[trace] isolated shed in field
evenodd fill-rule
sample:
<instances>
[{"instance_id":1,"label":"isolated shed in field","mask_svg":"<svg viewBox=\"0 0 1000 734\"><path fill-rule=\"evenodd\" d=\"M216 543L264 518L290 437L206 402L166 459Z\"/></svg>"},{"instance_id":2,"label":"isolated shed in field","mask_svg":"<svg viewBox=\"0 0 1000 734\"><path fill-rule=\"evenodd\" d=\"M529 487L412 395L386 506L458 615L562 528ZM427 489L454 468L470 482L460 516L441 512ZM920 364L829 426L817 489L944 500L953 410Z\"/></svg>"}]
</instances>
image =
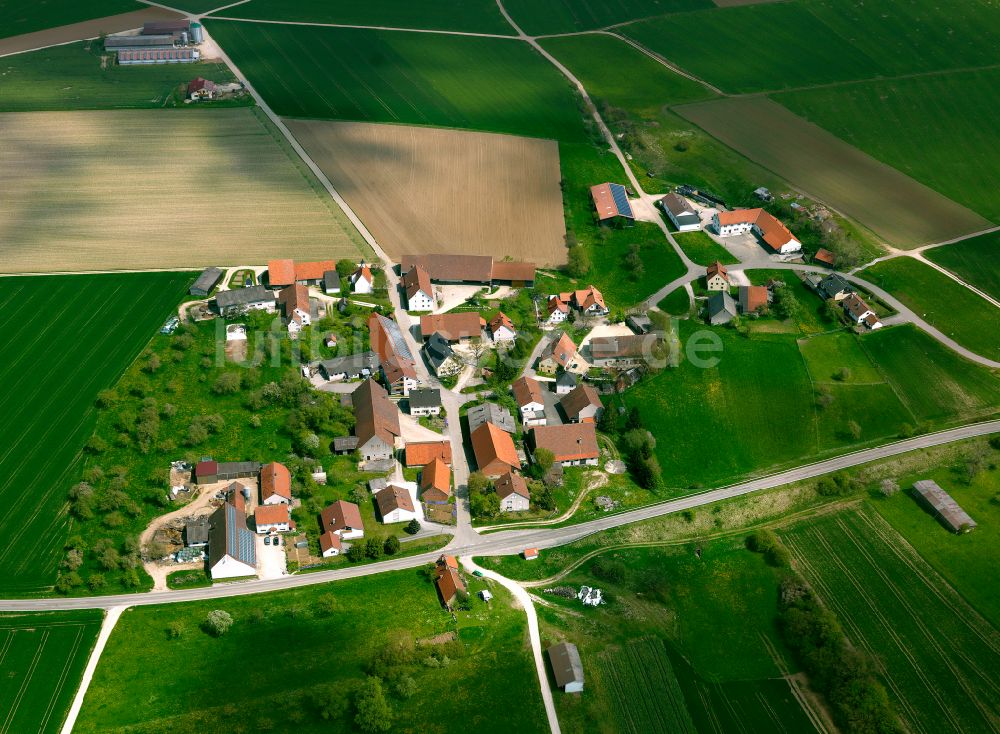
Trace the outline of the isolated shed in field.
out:
<instances>
[{"instance_id":1,"label":"isolated shed in field","mask_svg":"<svg viewBox=\"0 0 1000 734\"><path fill-rule=\"evenodd\" d=\"M548 648L547 652L554 676L558 687L562 688L566 693L582 692L584 687L584 675L582 663L577 647L571 643L559 643Z\"/></svg>"},{"instance_id":2,"label":"isolated shed in field","mask_svg":"<svg viewBox=\"0 0 1000 734\"><path fill-rule=\"evenodd\" d=\"M914 489L923 503L939 520L946 527L954 533L962 533L969 532L976 528L977 524L957 502L942 488L935 482L931 480L921 480L914 483Z\"/></svg>"}]
</instances>

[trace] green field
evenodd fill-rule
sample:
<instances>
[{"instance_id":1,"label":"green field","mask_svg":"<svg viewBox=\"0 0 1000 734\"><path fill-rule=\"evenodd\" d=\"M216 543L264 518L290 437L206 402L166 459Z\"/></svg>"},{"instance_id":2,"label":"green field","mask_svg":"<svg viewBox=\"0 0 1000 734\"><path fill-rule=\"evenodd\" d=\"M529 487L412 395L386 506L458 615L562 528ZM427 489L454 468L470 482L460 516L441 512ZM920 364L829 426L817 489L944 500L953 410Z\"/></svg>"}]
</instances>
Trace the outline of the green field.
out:
<instances>
[{"instance_id":1,"label":"green field","mask_svg":"<svg viewBox=\"0 0 1000 734\"><path fill-rule=\"evenodd\" d=\"M587 140L574 92L558 71L525 44L513 40L327 28L281 26L212 20L209 30L277 113L285 116L419 124L489 131L580 142Z\"/></svg>"},{"instance_id":2,"label":"green field","mask_svg":"<svg viewBox=\"0 0 1000 734\"><path fill-rule=\"evenodd\" d=\"M886 382L875 367L868 356L861 347L858 337L848 332L838 332L800 340L799 347L814 383L839 384L856 384L860 385Z\"/></svg>"},{"instance_id":3,"label":"green field","mask_svg":"<svg viewBox=\"0 0 1000 734\"><path fill-rule=\"evenodd\" d=\"M495 596L490 606L473 596L470 611L457 611L457 622L441 607L434 587L422 570L413 569L273 594L183 604L133 608L123 614L104 651L77 723L76 732L283 731L291 724L300 732L354 731L353 691L368 673L381 678L394 714L393 732L538 732L546 725L528 642L524 611L512 607L511 595L498 585L468 577L471 594L487 586ZM199 628L209 611L222 609L234 617L231 631L213 639ZM231 680L235 673L240 681L220 695L220 681ZM180 625L180 635L169 640L166 630L172 622ZM409 679L409 697L398 692L403 679Z\"/></svg>"},{"instance_id":4,"label":"green field","mask_svg":"<svg viewBox=\"0 0 1000 734\"><path fill-rule=\"evenodd\" d=\"M217 15L240 18L353 25L384 26L402 28L435 29L513 35L513 30L500 13L494 0L446 0L430 3L421 3L408 0L381 0L376 3L361 3L351 0L254 0L248 3L223 10Z\"/></svg>"},{"instance_id":5,"label":"green field","mask_svg":"<svg viewBox=\"0 0 1000 734\"><path fill-rule=\"evenodd\" d=\"M758 166L669 110L669 106L713 97L709 90L671 71L620 39L604 36L587 36L546 39L542 44L582 82L608 125L619 137L619 144L633 156L632 167L647 190L665 192L682 183L704 187L725 197L730 205L751 204L751 191L762 184L778 191L784 184L774 174Z\"/></svg>"},{"instance_id":6,"label":"green field","mask_svg":"<svg viewBox=\"0 0 1000 734\"><path fill-rule=\"evenodd\" d=\"M648 732L811 731L809 720L781 675L788 661L774 624L776 605L775 589L780 572L743 548L743 536L697 544L702 548L702 559L695 558L691 545L613 550L598 556L604 564L622 567L622 578L611 580L598 571L596 559L571 572L556 585L578 588L582 584L601 587L609 601L594 610L535 589L552 607L538 607L544 639L568 639L579 646L587 680L583 697L556 695L563 731L584 731L586 721L600 720L612 712L616 727L608 730L641 734Z\"/></svg>"},{"instance_id":7,"label":"green field","mask_svg":"<svg viewBox=\"0 0 1000 734\"><path fill-rule=\"evenodd\" d=\"M706 10L638 22L622 28L626 34L675 63L728 92L748 92L786 89L800 86L989 65L995 63L992 40L1000 30L1000 8L986 0L944 5L932 0L851 0L847 3L824 0L806 0L802 2L765 4Z\"/></svg>"},{"instance_id":8,"label":"green field","mask_svg":"<svg viewBox=\"0 0 1000 734\"><path fill-rule=\"evenodd\" d=\"M742 475L802 459L816 452L815 414L811 384L793 337L780 336L746 339L729 330L715 330L722 340L723 351L706 355L720 358L716 367L701 369L685 360L677 369L664 371L644 381L625 394L626 404L638 407L645 424L657 439L656 451L663 471L664 481L671 487L682 488L694 485L711 485ZM682 343L686 345L697 324L681 324Z\"/></svg>"},{"instance_id":9,"label":"green field","mask_svg":"<svg viewBox=\"0 0 1000 734\"><path fill-rule=\"evenodd\" d=\"M902 257L877 263L858 274L886 290L912 309L927 322L963 346L982 356L1000 361L1000 330L986 326L995 323L1000 314L1000 310L973 292L930 267L914 259Z\"/></svg>"},{"instance_id":10,"label":"green field","mask_svg":"<svg viewBox=\"0 0 1000 734\"><path fill-rule=\"evenodd\" d=\"M686 290L682 286L671 292L658 303L657 307L661 310L673 316L684 316L688 314L691 308L690 299Z\"/></svg>"},{"instance_id":11,"label":"green field","mask_svg":"<svg viewBox=\"0 0 1000 734\"><path fill-rule=\"evenodd\" d=\"M1000 301L1000 235L992 233L950 245L930 249L923 252L924 257L951 271L967 282Z\"/></svg>"},{"instance_id":12,"label":"green field","mask_svg":"<svg viewBox=\"0 0 1000 734\"><path fill-rule=\"evenodd\" d=\"M997 562L997 549L1000 545L1000 503L996 499L1000 491L1000 468L987 468L970 479L968 468L968 456L981 456L980 451L974 450L944 465L927 467L922 470L897 478L903 491L889 499L879 499L873 503L878 512L974 607L1000 630L1000 593L993 570ZM978 524L974 532L956 535L948 531L916 501L911 490L913 482L920 479L932 479L945 489Z\"/></svg>"},{"instance_id":13,"label":"green field","mask_svg":"<svg viewBox=\"0 0 1000 734\"><path fill-rule=\"evenodd\" d=\"M0 38L8 37L105 16L139 10L147 7L131 0L90 0L83 2L76 0L45 0L41 3L37 0L4 0L0 5Z\"/></svg>"},{"instance_id":14,"label":"green field","mask_svg":"<svg viewBox=\"0 0 1000 734\"><path fill-rule=\"evenodd\" d=\"M577 0L508 0L504 4L514 20L528 35L538 35L593 30L648 17L713 7L711 0L588 0L584 3Z\"/></svg>"},{"instance_id":15,"label":"green field","mask_svg":"<svg viewBox=\"0 0 1000 734\"><path fill-rule=\"evenodd\" d=\"M597 657L597 685L606 690L608 699L612 706L610 711L618 725L618 731L629 734L642 734L653 731L668 731L694 734L696 730L684 700L684 695L663 642L652 637L628 642L620 648L606 651Z\"/></svg>"},{"instance_id":16,"label":"green field","mask_svg":"<svg viewBox=\"0 0 1000 734\"><path fill-rule=\"evenodd\" d=\"M780 534L803 573L825 604L837 615L850 641L873 656L891 700L908 730L927 732L991 731L999 715L997 677L1000 670L1000 632L980 616L870 506L798 525Z\"/></svg>"},{"instance_id":17,"label":"green field","mask_svg":"<svg viewBox=\"0 0 1000 734\"><path fill-rule=\"evenodd\" d=\"M861 83L826 89L800 91L774 96L776 100L797 114L826 129L847 142L994 222L1000 221L1000 204L997 199L1000 136L990 111L1000 104L1000 70L993 69Z\"/></svg>"},{"instance_id":18,"label":"green field","mask_svg":"<svg viewBox=\"0 0 1000 734\"><path fill-rule=\"evenodd\" d=\"M717 261L727 265L739 263L739 259L732 255L726 248L719 244L703 231L692 231L694 232L675 233L674 237L689 258L697 264L707 266Z\"/></svg>"},{"instance_id":19,"label":"green field","mask_svg":"<svg viewBox=\"0 0 1000 734\"><path fill-rule=\"evenodd\" d=\"M209 63L121 67L113 63L101 69L101 51L91 42L59 46L0 59L0 72L3 76L3 83L0 87L0 112L14 112L44 110L114 109L129 108L157 108L182 106L188 82L198 75L220 83L232 81L234 77L225 64ZM254 104L250 95L237 102L218 100L210 103L211 107Z\"/></svg>"},{"instance_id":20,"label":"green field","mask_svg":"<svg viewBox=\"0 0 1000 734\"><path fill-rule=\"evenodd\" d=\"M996 414L1000 405L1000 378L993 372L961 357L912 325L905 325L876 331L863 337L861 343L887 381L892 385L903 402L920 422L971 420Z\"/></svg>"},{"instance_id":21,"label":"green field","mask_svg":"<svg viewBox=\"0 0 1000 734\"><path fill-rule=\"evenodd\" d=\"M0 328L1 342L18 347L0 370L0 409L6 417L0 435L0 496L6 509L1 531L5 541L0 549L0 588L8 595L22 595L39 591L52 584L71 522L66 510L66 492L76 479L81 451L93 428L96 415L93 405L98 392L114 382L168 315L193 277L185 273L133 274L5 278L0 305L8 316Z\"/></svg>"},{"instance_id":22,"label":"green field","mask_svg":"<svg viewBox=\"0 0 1000 734\"><path fill-rule=\"evenodd\" d=\"M0 660L3 666L3 681L0 685L0 710L4 715L0 728L5 732L28 732L49 733L59 732L74 696L101 624L102 613L95 610L70 612L0 615Z\"/></svg>"}]
</instances>

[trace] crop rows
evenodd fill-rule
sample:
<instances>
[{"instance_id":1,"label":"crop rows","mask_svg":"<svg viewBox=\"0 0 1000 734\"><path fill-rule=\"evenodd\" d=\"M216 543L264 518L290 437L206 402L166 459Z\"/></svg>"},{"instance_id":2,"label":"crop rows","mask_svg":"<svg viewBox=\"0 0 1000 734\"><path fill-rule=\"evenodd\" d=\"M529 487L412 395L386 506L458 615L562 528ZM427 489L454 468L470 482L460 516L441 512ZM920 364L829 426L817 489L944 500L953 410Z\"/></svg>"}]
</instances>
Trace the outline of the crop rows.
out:
<instances>
[{"instance_id":1,"label":"crop rows","mask_svg":"<svg viewBox=\"0 0 1000 734\"><path fill-rule=\"evenodd\" d=\"M4 685L0 686L0 734L13 734L17 732L59 732L65 713L74 693L91 647L98 631L100 620L100 612L78 612L80 613L34 615L29 617L0 617L0 667L4 672Z\"/></svg>"},{"instance_id":2,"label":"crop rows","mask_svg":"<svg viewBox=\"0 0 1000 734\"><path fill-rule=\"evenodd\" d=\"M157 273L147 274L41 277L4 280L0 309L12 316L0 325L0 342L17 347L0 370L0 382L5 388L0 397L0 409L6 418L0 430L0 498L6 509L0 524L0 583L6 592L29 593L52 583L70 521L65 508L66 491L76 476L75 471L82 447L91 433L94 419L93 401L100 390L110 386L179 300L183 287L191 280L188 274Z\"/></svg>"},{"instance_id":3,"label":"crop rows","mask_svg":"<svg viewBox=\"0 0 1000 734\"><path fill-rule=\"evenodd\" d=\"M622 731L634 734L656 731L695 732L694 725L686 707L683 694L662 642L651 637L629 643L619 650L606 651L600 658L600 674L607 687L605 692L614 707L617 721Z\"/></svg>"},{"instance_id":4,"label":"crop rows","mask_svg":"<svg viewBox=\"0 0 1000 734\"><path fill-rule=\"evenodd\" d=\"M913 732L968 731L997 731L1000 726L1000 685L996 682L1000 669L1000 634L972 608L869 507L855 513L839 515L800 525L783 536L798 564L825 603L837 614L851 642L872 654L905 725Z\"/></svg>"}]
</instances>

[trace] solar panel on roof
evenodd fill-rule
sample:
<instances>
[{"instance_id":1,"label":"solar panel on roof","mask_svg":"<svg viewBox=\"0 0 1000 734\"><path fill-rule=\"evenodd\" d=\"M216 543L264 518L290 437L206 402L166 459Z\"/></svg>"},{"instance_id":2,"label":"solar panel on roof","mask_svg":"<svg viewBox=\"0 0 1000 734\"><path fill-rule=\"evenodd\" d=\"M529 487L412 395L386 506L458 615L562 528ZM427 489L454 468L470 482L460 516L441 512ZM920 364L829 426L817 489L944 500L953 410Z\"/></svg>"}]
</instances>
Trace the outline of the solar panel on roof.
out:
<instances>
[{"instance_id":1,"label":"solar panel on roof","mask_svg":"<svg viewBox=\"0 0 1000 734\"><path fill-rule=\"evenodd\" d=\"M634 216L624 186L612 183L610 189L617 208L620 215L634 220Z\"/></svg>"}]
</instances>

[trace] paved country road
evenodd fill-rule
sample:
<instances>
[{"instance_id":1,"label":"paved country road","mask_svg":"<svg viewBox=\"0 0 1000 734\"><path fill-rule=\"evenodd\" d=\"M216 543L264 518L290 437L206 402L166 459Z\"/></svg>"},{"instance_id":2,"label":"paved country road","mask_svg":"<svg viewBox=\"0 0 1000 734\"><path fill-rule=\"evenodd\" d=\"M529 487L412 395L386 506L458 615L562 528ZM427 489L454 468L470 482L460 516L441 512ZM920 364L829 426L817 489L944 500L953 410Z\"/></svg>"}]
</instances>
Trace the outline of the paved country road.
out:
<instances>
[{"instance_id":1,"label":"paved country road","mask_svg":"<svg viewBox=\"0 0 1000 734\"><path fill-rule=\"evenodd\" d=\"M810 478L916 450L1000 432L1000 419L923 435L881 446L863 450L732 485L699 493L563 528L552 529L542 528L498 532L480 536L471 541L457 540L447 547L447 553L459 556L508 555L518 553L526 547L549 548L566 544L598 532ZM317 584L418 567L436 560L441 550L413 556L340 569L288 576L276 579L227 584L217 586L152 594L146 593L91 597L0 600L0 611L42 611L98 608L103 609L126 605L150 605L216 599L297 588Z\"/></svg>"}]
</instances>

